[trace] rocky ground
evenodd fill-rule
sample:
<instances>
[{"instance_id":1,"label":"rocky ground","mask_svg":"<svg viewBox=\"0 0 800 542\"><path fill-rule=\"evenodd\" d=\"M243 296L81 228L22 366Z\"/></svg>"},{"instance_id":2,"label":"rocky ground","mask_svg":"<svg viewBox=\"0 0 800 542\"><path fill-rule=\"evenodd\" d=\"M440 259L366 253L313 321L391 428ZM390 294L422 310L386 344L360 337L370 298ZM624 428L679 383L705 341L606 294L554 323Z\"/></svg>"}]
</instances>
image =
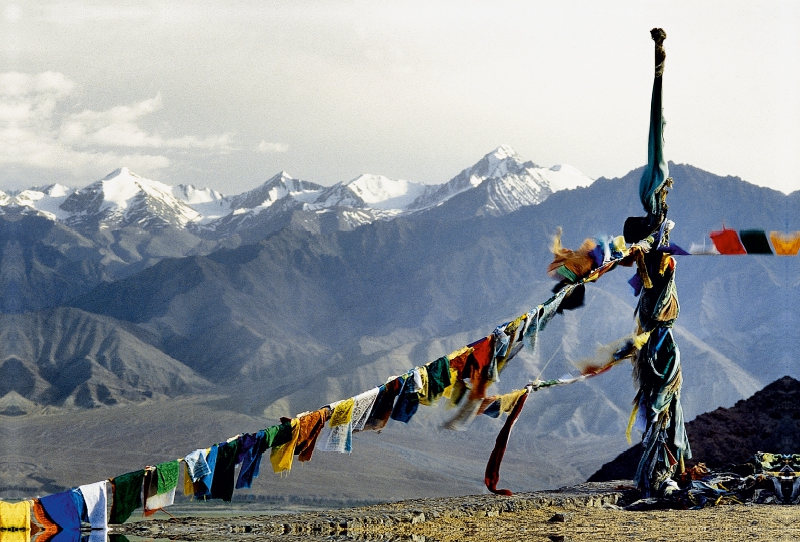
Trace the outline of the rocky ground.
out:
<instances>
[{"instance_id":1,"label":"rocky ground","mask_svg":"<svg viewBox=\"0 0 800 542\"><path fill-rule=\"evenodd\" d=\"M512 496L479 495L438 499L421 499L357 508L295 514L209 518L192 517L148 520L113 527L111 532L149 538L169 538L173 540L292 541L301 540L354 540L434 542L531 540L544 542L578 540L631 541L720 540L793 540L800 535L800 523L793 507L770 505L734 505L711 507L701 510L632 512L620 507L636 497L627 481L589 483L553 491L516 494Z\"/></svg>"}]
</instances>

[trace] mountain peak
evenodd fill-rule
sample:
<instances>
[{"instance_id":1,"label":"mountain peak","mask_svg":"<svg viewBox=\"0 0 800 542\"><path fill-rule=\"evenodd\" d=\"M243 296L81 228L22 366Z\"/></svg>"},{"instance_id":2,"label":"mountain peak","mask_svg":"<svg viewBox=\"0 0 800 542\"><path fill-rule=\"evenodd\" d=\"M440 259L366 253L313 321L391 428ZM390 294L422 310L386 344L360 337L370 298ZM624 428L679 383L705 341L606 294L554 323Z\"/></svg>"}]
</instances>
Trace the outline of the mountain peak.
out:
<instances>
[{"instance_id":1,"label":"mountain peak","mask_svg":"<svg viewBox=\"0 0 800 542\"><path fill-rule=\"evenodd\" d=\"M143 178L134 173L127 167L124 166L116 169L104 177L101 181L105 181L114 179L118 177L131 177L139 179Z\"/></svg>"},{"instance_id":2,"label":"mountain peak","mask_svg":"<svg viewBox=\"0 0 800 542\"><path fill-rule=\"evenodd\" d=\"M523 170L527 168L537 168L537 166L531 162L524 162L514 149L508 145L502 145L493 151L487 154L480 160L470 168L463 171L459 177L464 176L469 179L469 184L476 187L486 179L495 178L500 178L510 173L518 174Z\"/></svg>"},{"instance_id":3,"label":"mountain peak","mask_svg":"<svg viewBox=\"0 0 800 542\"><path fill-rule=\"evenodd\" d=\"M377 209L404 209L417 198L426 192L428 186L421 183L391 179L382 175L362 174L343 185L370 207Z\"/></svg>"},{"instance_id":4,"label":"mountain peak","mask_svg":"<svg viewBox=\"0 0 800 542\"><path fill-rule=\"evenodd\" d=\"M249 191L230 198L230 208L234 210L239 209L247 209L266 208L271 206L276 202L285 198L290 197L301 202L308 202L314 199L322 187L313 183L296 179L285 171L281 171L266 181L261 185Z\"/></svg>"},{"instance_id":5,"label":"mountain peak","mask_svg":"<svg viewBox=\"0 0 800 542\"><path fill-rule=\"evenodd\" d=\"M262 186L271 185L278 183L290 183L297 180L287 172L283 170L269 178Z\"/></svg>"},{"instance_id":6,"label":"mountain peak","mask_svg":"<svg viewBox=\"0 0 800 542\"><path fill-rule=\"evenodd\" d=\"M487 156L491 155L492 156L499 160L503 160L509 158L519 158L515 150L509 145L503 144L498 147L491 153Z\"/></svg>"}]
</instances>

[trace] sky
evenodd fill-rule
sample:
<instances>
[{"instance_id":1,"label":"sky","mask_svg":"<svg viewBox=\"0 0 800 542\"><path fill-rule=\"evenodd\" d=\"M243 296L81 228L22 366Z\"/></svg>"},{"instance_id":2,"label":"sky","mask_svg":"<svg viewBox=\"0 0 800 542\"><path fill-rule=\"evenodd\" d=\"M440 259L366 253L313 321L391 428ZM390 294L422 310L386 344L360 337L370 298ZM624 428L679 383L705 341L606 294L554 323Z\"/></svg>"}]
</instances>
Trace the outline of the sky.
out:
<instances>
[{"instance_id":1,"label":"sky","mask_svg":"<svg viewBox=\"0 0 800 542\"><path fill-rule=\"evenodd\" d=\"M328 185L368 173L432 184L445 182L500 145L511 145L522 158L546 167L568 163L591 177L618 177L646 163L649 103L653 68L652 26L667 30L664 93L666 158L786 192L800 189L800 108L794 105L800 95L800 3L792 1L559 1L309 1L303 0L114 2L0 1L0 189L8 191L55 182L82 187L125 165L144 176L171 184L192 184L232 195L253 188L282 170L297 178Z\"/></svg>"}]
</instances>

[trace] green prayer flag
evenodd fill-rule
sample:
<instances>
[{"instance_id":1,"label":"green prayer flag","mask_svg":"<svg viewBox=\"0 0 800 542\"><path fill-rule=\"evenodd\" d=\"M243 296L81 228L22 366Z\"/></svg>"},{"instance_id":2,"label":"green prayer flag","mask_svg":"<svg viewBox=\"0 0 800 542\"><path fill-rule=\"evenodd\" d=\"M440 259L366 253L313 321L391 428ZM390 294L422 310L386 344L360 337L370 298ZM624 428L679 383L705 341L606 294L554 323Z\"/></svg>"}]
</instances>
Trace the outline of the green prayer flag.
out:
<instances>
[{"instance_id":1,"label":"green prayer flag","mask_svg":"<svg viewBox=\"0 0 800 542\"><path fill-rule=\"evenodd\" d=\"M116 477L111 480L113 491L112 504L108 522L111 524L122 524L132 515L133 511L142 506L141 495L145 470L140 470L121 475Z\"/></svg>"},{"instance_id":2,"label":"green prayer flag","mask_svg":"<svg viewBox=\"0 0 800 542\"><path fill-rule=\"evenodd\" d=\"M157 481L157 489L156 494L163 494L177 487L179 472L179 461L177 460L167 462L156 465Z\"/></svg>"}]
</instances>

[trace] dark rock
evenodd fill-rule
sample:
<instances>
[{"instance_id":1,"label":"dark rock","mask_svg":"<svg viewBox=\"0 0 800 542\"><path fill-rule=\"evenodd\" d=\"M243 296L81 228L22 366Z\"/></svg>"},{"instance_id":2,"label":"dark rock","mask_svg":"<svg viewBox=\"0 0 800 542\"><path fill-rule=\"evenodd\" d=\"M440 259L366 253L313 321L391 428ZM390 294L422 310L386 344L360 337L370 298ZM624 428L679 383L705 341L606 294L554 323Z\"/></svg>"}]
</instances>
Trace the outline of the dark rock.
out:
<instances>
[{"instance_id":1,"label":"dark rock","mask_svg":"<svg viewBox=\"0 0 800 542\"><path fill-rule=\"evenodd\" d=\"M788 454L800 453L800 381L785 375L746 399L740 400L732 408L720 408L700 415L686 425L693 456L686 466L690 466L701 462L713 469L718 469L727 465L739 465L739 471L759 451ZM633 479L641 453L641 445L637 444L606 464L589 478L588 482Z\"/></svg>"}]
</instances>

